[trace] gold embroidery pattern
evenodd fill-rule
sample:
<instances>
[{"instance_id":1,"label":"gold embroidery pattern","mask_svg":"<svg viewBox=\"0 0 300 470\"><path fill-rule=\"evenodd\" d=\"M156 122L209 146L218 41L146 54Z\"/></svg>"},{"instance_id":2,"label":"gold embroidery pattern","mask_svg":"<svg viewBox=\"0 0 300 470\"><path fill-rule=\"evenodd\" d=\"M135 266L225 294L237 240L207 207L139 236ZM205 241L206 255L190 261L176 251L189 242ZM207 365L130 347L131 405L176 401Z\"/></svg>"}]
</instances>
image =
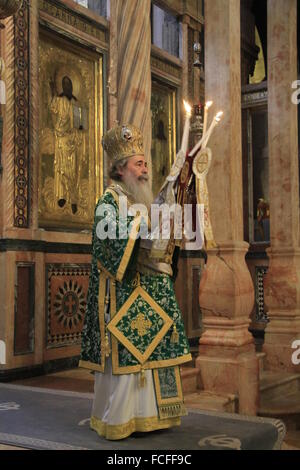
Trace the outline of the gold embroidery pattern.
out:
<instances>
[{"instance_id":1,"label":"gold embroidery pattern","mask_svg":"<svg viewBox=\"0 0 300 470\"><path fill-rule=\"evenodd\" d=\"M79 366L77 367L87 369L89 370L103 373L104 372L104 368L103 366L89 361L81 360L79 362Z\"/></svg>"},{"instance_id":2,"label":"gold embroidery pattern","mask_svg":"<svg viewBox=\"0 0 300 470\"><path fill-rule=\"evenodd\" d=\"M91 429L97 432L100 436L110 440L115 440L122 439L127 437L134 432L148 432L160 429L166 429L175 426L180 426L181 422L180 418L177 417L168 419L161 420L157 417L141 418L134 418L128 422L124 424L116 425L110 425L93 416L91 418L90 425Z\"/></svg>"},{"instance_id":3,"label":"gold embroidery pattern","mask_svg":"<svg viewBox=\"0 0 300 470\"><path fill-rule=\"evenodd\" d=\"M134 221L133 221L131 230L129 234L129 239L119 266L116 276L117 281L121 282L123 279L124 275L132 254L139 232L141 221L141 216L137 216L139 217L135 217Z\"/></svg>"},{"instance_id":4,"label":"gold embroidery pattern","mask_svg":"<svg viewBox=\"0 0 300 470\"><path fill-rule=\"evenodd\" d=\"M133 292L121 308L108 325L108 329L118 341L120 341L136 358L141 364L145 364L145 363L174 322L145 290L139 285ZM143 353L131 343L123 333L118 328L118 324L122 317L127 315L129 309L140 295L161 318L163 320L163 324L160 330ZM118 358L116 362L117 347L113 345L112 362L113 360L113 373L117 373L116 369L118 362ZM137 372L139 372L142 367L138 366ZM111 342L114 342L113 337Z\"/></svg>"},{"instance_id":5,"label":"gold embroidery pattern","mask_svg":"<svg viewBox=\"0 0 300 470\"><path fill-rule=\"evenodd\" d=\"M162 398L161 387L158 369L154 369L153 372L154 383L156 396L159 415L161 419L165 419L176 416L178 417L187 415L187 411L185 406L183 402L183 396L181 380L179 366L174 367L177 392L178 395L167 398Z\"/></svg>"},{"instance_id":6,"label":"gold embroidery pattern","mask_svg":"<svg viewBox=\"0 0 300 470\"><path fill-rule=\"evenodd\" d=\"M139 336L143 336L147 334L148 330L151 328L152 324L152 322L148 319L146 319L144 314L140 313L139 313L136 319L134 319L131 323L131 328L133 329L137 329L138 333Z\"/></svg>"}]
</instances>

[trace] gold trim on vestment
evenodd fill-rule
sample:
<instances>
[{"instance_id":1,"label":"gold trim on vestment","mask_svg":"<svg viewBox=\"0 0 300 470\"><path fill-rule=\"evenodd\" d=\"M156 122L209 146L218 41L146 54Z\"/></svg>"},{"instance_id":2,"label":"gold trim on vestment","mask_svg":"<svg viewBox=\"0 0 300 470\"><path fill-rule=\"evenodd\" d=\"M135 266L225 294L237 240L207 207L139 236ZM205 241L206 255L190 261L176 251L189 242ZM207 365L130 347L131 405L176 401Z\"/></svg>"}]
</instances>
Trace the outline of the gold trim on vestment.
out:
<instances>
[{"instance_id":1,"label":"gold trim on vestment","mask_svg":"<svg viewBox=\"0 0 300 470\"><path fill-rule=\"evenodd\" d=\"M138 216L133 219L132 227L131 230L129 234L129 239L127 244L122 258L117 271L116 276L117 281L122 282L127 267L130 260L139 231L141 222L141 216Z\"/></svg>"},{"instance_id":2,"label":"gold trim on vestment","mask_svg":"<svg viewBox=\"0 0 300 470\"><path fill-rule=\"evenodd\" d=\"M110 322L107 327L117 340L126 347L126 348L141 364L145 363L172 325L173 321L145 290L140 286L138 286L126 301L118 312ZM122 332L118 330L117 325L124 315L126 315L130 307L140 295L164 321L164 325L150 344L144 353L141 353L126 337Z\"/></svg>"},{"instance_id":3,"label":"gold trim on vestment","mask_svg":"<svg viewBox=\"0 0 300 470\"><path fill-rule=\"evenodd\" d=\"M110 317L111 319L115 316L116 312L116 281L112 280L111 282L110 280L110 303L111 301L110 308Z\"/></svg>"},{"instance_id":4,"label":"gold trim on vestment","mask_svg":"<svg viewBox=\"0 0 300 470\"><path fill-rule=\"evenodd\" d=\"M118 268L115 278L120 282L122 281L127 267L130 260L135 243L139 232L142 217L139 215L134 218L132 223L132 227L129 235L129 239L125 248L125 250ZM119 209L119 196L117 192L113 189L107 187L106 192L112 195ZM100 263L100 269L104 270L106 269L102 267ZM107 274L111 276L109 272Z\"/></svg>"},{"instance_id":5,"label":"gold trim on vestment","mask_svg":"<svg viewBox=\"0 0 300 470\"><path fill-rule=\"evenodd\" d=\"M139 373L141 370L141 365L120 367L117 362L118 358L118 351L117 347L119 342L112 336L111 338L112 342L112 351L113 373L114 375L118 375L132 373ZM166 361L152 361L142 365L145 370L158 368L162 367L166 367L183 364L192 360L191 354L180 356L179 358L164 360ZM80 360L79 367L91 370L98 372L103 372L100 365L89 361Z\"/></svg>"},{"instance_id":6,"label":"gold trim on vestment","mask_svg":"<svg viewBox=\"0 0 300 470\"><path fill-rule=\"evenodd\" d=\"M158 370L154 368L153 372L154 376L154 381L157 393L157 402L159 406L162 405L168 404L174 402L174 397L170 398L162 398L161 394ZM176 397L177 401L183 401L183 397L179 367L174 367L178 396Z\"/></svg>"},{"instance_id":7,"label":"gold trim on vestment","mask_svg":"<svg viewBox=\"0 0 300 470\"><path fill-rule=\"evenodd\" d=\"M205 176L196 177L196 189L197 203L203 205L204 209L207 213L207 217L204 217L204 225L203 229L204 233L204 244L205 248L209 249L217 247L214 237L212 226L210 218L210 213L209 200L207 184Z\"/></svg>"},{"instance_id":8,"label":"gold trim on vestment","mask_svg":"<svg viewBox=\"0 0 300 470\"><path fill-rule=\"evenodd\" d=\"M114 375L117 375L141 372L141 364L130 366L119 367L118 340L111 334L112 356L112 371ZM142 217L135 217L132 229L130 233L130 238L128 242L118 270L119 276L124 275L126 269L132 253L138 232L136 228L136 220ZM111 306L110 310L111 320L114 316L116 311L116 286L115 281L116 277L112 275L109 271L102 266L100 261L97 259L97 266L100 271L99 278L99 284L101 277L111 279L110 284ZM176 358L164 360L147 362L142 366L145 370L150 369L173 366L192 361L192 357L190 353ZM105 361L102 365L88 361L81 360L79 364L80 367L99 372L104 372ZM102 341L105 341L104 301L103 303L103 321L99 324ZM108 188L106 192L111 194L119 206L119 195L112 189ZM99 308L99 320L102 314ZM104 361L105 359L105 352L103 351L100 355L104 354ZM133 240L132 234L136 235ZM104 293L103 298L104 300L105 295Z\"/></svg>"},{"instance_id":9,"label":"gold trim on vestment","mask_svg":"<svg viewBox=\"0 0 300 470\"><path fill-rule=\"evenodd\" d=\"M142 367L145 370L173 366L182 364L188 362L192 361L192 357L190 353L179 357L170 359L155 361L149 361L142 365L141 364L130 366L119 366L118 343L117 339L111 336L112 342L112 371L114 375L126 374L133 373L137 373L141 372Z\"/></svg>"},{"instance_id":10,"label":"gold trim on vestment","mask_svg":"<svg viewBox=\"0 0 300 470\"><path fill-rule=\"evenodd\" d=\"M119 206L119 196L116 191L111 188L107 188L105 192L105 194L108 193L112 195L114 199L118 206Z\"/></svg>"},{"instance_id":11,"label":"gold trim on vestment","mask_svg":"<svg viewBox=\"0 0 300 470\"><path fill-rule=\"evenodd\" d=\"M101 262L97 259L97 266L98 270L102 271L105 276L111 279L115 280L117 278L112 274L107 270L107 269L102 266Z\"/></svg>"},{"instance_id":12,"label":"gold trim on vestment","mask_svg":"<svg viewBox=\"0 0 300 470\"><path fill-rule=\"evenodd\" d=\"M166 398L162 398L161 391L161 386L159 376L159 370L154 368L153 372L154 384L155 388L157 403L159 414L160 419L166 419L177 416L178 417L187 415L187 411L185 406L183 402L183 397L181 379L179 368L179 366L174 367L177 392L177 396Z\"/></svg>"},{"instance_id":13,"label":"gold trim on vestment","mask_svg":"<svg viewBox=\"0 0 300 470\"><path fill-rule=\"evenodd\" d=\"M98 303L98 307L99 323L101 343L101 364L102 370L104 373L105 367L105 355L106 351L105 344L105 306L106 284L106 276L100 272L99 277L99 282Z\"/></svg>"},{"instance_id":14,"label":"gold trim on vestment","mask_svg":"<svg viewBox=\"0 0 300 470\"><path fill-rule=\"evenodd\" d=\"M78 367L94 371L103 373L104 371L103 365L102 367L101 365L88 361L80 360L79 363Z\"/></svg>"},{"instance_id":15,"label":"gold trim on vestment","mask_svg":"<svg viewBox=\"0 0 300 470\"><path fill-rule=\"evenodd\" d=\"M109 425L98 418L92 416L90 422L90 427L100 435L100 436L110 440L115 440L122 439L127 437L134 432L149 432L160 429L166 429L175 426L180 426L181 422L181 418L173 418L161 420L156 416L147 418L133 418L128 422L124 424L116 425Z\"/></svg>"}]
</instances>

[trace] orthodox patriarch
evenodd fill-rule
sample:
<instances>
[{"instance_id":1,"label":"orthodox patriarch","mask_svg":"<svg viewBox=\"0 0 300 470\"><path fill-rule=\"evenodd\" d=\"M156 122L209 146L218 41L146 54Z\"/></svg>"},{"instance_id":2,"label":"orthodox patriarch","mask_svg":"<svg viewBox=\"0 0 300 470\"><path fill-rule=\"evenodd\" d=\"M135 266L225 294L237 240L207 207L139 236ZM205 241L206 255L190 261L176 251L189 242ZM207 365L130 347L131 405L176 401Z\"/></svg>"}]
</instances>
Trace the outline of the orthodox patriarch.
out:
<instances>
[{"instance_id":1,"label":"orthodox patriarch","mask_svg":"<svg viewBox=\"0 0 300 470\"><path fill-rule=\"evenodd\" d=\"M142 134L134 125L113 127L103 138L103 145L111 164L110 176L112 182L98 202L95 211L92 244L92 262L85 320L82 336L82 348L80 365L95 372L95 393L90 425L99 435L108 439L123 439L135 432L144 432L181 425L181 416L187 414L183 402L179 365L192 360L182 318L175 296L172 275L172 257L169 250L158 257L152 257L151 242L139 236L142 224L150 224L147 214L130 209L138 203L149 209L153 199L149 183L147 165L144 154ZM124 214L124 201L126 201L126 209Z\"/></svg>"}]
</instances>

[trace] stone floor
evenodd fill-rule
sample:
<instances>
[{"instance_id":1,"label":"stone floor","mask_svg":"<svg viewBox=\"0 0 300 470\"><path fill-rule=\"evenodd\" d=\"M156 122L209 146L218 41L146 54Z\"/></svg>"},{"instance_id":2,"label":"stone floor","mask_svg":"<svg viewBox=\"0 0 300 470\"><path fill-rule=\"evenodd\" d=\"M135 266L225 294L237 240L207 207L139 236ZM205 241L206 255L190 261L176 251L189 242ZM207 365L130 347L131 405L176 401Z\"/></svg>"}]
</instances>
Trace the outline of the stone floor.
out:
<instances>
[{"instance_id":1,"label":"stone floor","mask_svg":"<svg viewBox=\"0 0 300 470\"><path fill-rule=\"evenodd\" d=\"M94 378L92 373L84 369L71 369L73 370L64 371L27 379L15 381L12 383L23 385L36 387L49 388L61 390L74 391L85 393L93 393ZM285 441L283 445L283 450L300 450L300 431L288 433ZM0 450L20 450L20 448L0 445Z\"/></svg>"},{"instance_id":2,"label":"stone floor","mask_svg":"<svg viewBox=\"0 0 300 470\"><path fill-rule=\"evenodd\" d=\"M58 389L58 390L75 391L85 393L93 393L94 383L93 374L86 370L82 369L74 369L70 370L27 379L15 381L11 383L36 387ZM29 450L16 447L0 444L0 450Z\"/></svg>"},{"instance_id":3,"label":"stone floor","mask_svg":"<svg viewBox=\"0 0 300 470\"><path fill-rule=\"evenodd\" d=\"M80 368L50 374L26 379L22 380L18 380L11 383L29 386L47 388L51 388L60 390L73 391L84 393L93 393L94 389L94 378L92 373L85 369L78 369Z\"/></svg>"},{"instance_id":4,"label":"stone floor","mask_svg":"<svg viewBox=\"0 0 300 470\"><path fill-rule=\"evenodd\" d=\"M15 447L6 445L1 445L0 443L0 451L3 450L7 450L11 451L18 450L27 450L29 449L24 449L19 447Z\"/></svg>"}]
</instances>

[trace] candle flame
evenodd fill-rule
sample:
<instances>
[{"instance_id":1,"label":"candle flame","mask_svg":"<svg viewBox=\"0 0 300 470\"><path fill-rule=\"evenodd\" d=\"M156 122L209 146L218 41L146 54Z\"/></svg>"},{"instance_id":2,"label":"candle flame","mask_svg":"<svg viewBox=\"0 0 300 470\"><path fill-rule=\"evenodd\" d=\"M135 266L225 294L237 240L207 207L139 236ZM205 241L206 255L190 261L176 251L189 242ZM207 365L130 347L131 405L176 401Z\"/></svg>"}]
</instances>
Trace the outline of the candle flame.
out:
<instances>
[{"instance_id":1,"label":"candle flame","mask_svg":"<svg viewBox=\"0 0 300 470\"><path fill-rule=\"evenodd\" d=\"M213 101L210 101L206 102L205 106L207 110L213 105Z\"/></svg>"},{"instance_id":2,"label":"candle flame","mask_svg":"<svg viewBox=\"0 0 300 470\"><path fill-rule=\"evenodd\" d=\"M189 115L191 115L192 108L190 104L187 101L183 100L184 105L186 113Z\"/></svg>"},{"instance_id":3,"label":"candle flame","mask_svg":"<svg viewBox=\"0 0 300 470\"><path fill-rule=\"evenodd\" d=\"M223 115L224 114L223 111L221 111L217 113L215 117L215 119L218 123L221 119L221 118Z\"/></svg>"}]
</instances>

